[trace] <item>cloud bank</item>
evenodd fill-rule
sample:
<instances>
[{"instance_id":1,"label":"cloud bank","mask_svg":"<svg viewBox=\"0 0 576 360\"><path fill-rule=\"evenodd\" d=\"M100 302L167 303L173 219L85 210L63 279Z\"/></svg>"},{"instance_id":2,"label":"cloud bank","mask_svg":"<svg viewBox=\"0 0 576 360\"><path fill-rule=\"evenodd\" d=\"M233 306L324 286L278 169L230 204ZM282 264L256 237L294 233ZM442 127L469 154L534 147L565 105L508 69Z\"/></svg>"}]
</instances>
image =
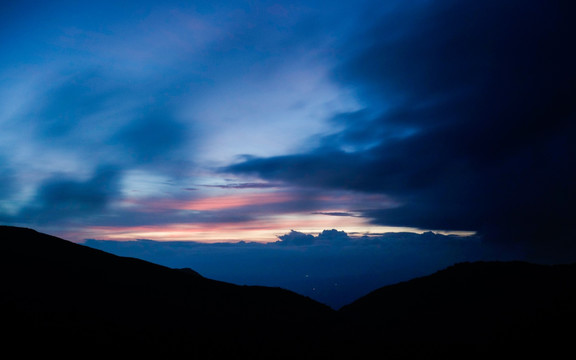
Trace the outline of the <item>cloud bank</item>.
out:
<instances>
[{"instance_id":1,"label":"cloud bank","mask_svg":"<svg viewBox=\"0 0 576 360\"><path fill-rule=\"evenodd\" d=\"M562 1L485 1L472 3L446 0L399 5L394 11L382 17L376 26L351 41L358 51L350 54L334 71L333 77L355 91L363 106L360 110L341 114L332 118L343 130L323 136L318 145L309 151L274 157L258 157L232 165L226 171L307 187L341 189L388 195L402 206L366 210L362 213L376 224L425 228L478 231L489 241L518 244L560 254L574 251L573 205L576 198L575 136L576 132L574 97L576 82L575 54L569 47L575 29L568 16L575 11L573 3Z\"/></svg>"}]
</instances>

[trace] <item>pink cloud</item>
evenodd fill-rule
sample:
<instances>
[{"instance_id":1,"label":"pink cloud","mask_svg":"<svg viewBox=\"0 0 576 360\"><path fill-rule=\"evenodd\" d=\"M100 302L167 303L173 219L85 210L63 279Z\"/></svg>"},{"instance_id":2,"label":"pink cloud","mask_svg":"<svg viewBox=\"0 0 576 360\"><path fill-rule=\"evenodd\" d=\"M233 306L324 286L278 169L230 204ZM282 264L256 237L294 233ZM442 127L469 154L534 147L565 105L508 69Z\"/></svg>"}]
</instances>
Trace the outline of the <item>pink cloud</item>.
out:
<instances>
[{"instance_id":1,"label":"pink cloud","mask_svg":"<svg viewBox=\"0 0 576 360\"><path fill-rule=\"evenodd\" d=\"M292 200L292 196L285 193L254 193L252 194L245 194L210 197L189 201L179 205L175 208L186 210L196 210L201 211L220 210L238 208L248 206L260 205L286 202Z\"/></svg>"}]
</instances>

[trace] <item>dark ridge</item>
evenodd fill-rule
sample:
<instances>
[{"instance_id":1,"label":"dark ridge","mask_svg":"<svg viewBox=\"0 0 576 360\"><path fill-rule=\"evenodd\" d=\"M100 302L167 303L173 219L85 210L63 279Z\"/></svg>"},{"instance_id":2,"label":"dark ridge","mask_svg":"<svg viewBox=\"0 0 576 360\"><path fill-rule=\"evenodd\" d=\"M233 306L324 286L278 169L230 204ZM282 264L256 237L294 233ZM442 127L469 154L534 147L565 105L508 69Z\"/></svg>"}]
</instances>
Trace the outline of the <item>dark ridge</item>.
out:
<instances>
[{"instance_id":1,"label":"dark ridge","mask_svg":"<svg viewBox=\"0 0 576 360\"><path fill-rule=\"evenodd\" d=\"M541 265L522 262L476 262L457 264L432 275L381 288L342 308L339 312L347 320L362 328L360 335L392 342L425 343L494 343L502 344L531 341L560 343L572 340L575 334L573 327L576 317L576 265Z\"/></svg>"},{"instance_id":2,"label":"dark ridge","mask_svg":"<svg viewBox=\"0 0 576 360\"><path fill-rule=\"evenodd\" d=\"M178 269L175 269L188 274L195 277L199 277L203 278L203 276L201 274L194 270L190 268L182 268Z\"/></svg>"},{"instance_id":3,"label":"dark ridge","mask_svg":"<svg viewBox=\"0 0 576 360\"><path fill-rule=\"evenodd\" d=\"M282 340L296 344L306 343L319 326L323 326L334 311L324 305L287 290L255 286L239 286L204 278L191 270L176 270L133 258L120 257L28 229L2 226L0 230L0 272L3 276L0 291L0 311L5 329L10 329L11 337L28 341L44 340L54 344L71 341L118 345L123 342L141 344L165 343L168 348L186 343L188 349L211 348L211 343L218 342L215 351L225 350L228 345L232 348Z\"/></svg>"},{"instance_id":4,"label":"dark ridge","mask_svg":"<svg viewBox=\"0 0 576 360\"><path fill-rule=\"evenodd\" d=\"M330 358L346 356L357 358L371 357L375 354L413 356L447 351L450 344L473 344L483 347L490 344L507 345L522 343L569 344L573 341L576 316L576 265L540 265L521 262L481 262L457 264L434 274L378 289L341 309L337 312L322 304L287 290L260 286L240 286L205 278L191 269L173 269L136 259L117 256L28 229L0 226L0 315L3 334L0 343L5 348L16 344L21 354L38 350L60 352L81 347L84 353L147 355L156 352L163 356L197 356L204 359L249 355L253 358Z\"/></svg>"}]
</instances>

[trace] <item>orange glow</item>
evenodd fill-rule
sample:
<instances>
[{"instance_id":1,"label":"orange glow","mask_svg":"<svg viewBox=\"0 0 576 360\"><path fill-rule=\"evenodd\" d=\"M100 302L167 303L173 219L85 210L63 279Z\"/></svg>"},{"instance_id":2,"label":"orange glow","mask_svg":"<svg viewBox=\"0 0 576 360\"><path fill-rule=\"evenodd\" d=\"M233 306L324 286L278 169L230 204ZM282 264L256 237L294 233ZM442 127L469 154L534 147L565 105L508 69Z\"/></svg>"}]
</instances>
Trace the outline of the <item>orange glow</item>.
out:
<instances>
[{"instance_id":1,"label":"orange glow","mask_svg":"<svg viewBox=\"0 0 576 360\"><path fill-rule=\"evenodd\" d=\"M365 218L355 217L328 216L319 214L297 213L293 214L274 215L243 223L212 223L176 224L157 226L109 227L91 227L90 231L97 235L99 239L116 240L125 240L144 239L174 241L223 242L251 241L260 242L273 242L278 240L278 236L285 234L292 230L315 234L327 229L336 229L345 231L350 234L378 233L396 231L407 231L422 232L417 229L385 227L369 224Z\"/></svg>"},{"instance_id":2,"label":"orange glow","mask_svg":"<svg viewBox=\"0 0 576 360\"><path fill-rule=\"evenodd\" d=\"M138 239L163 240L170 241L183 240L205 242L224 242L251 241L266 242L275 241L278 229L276 228L270 228L262 224L251 224L176 224L165 226L111 227L92 227L91 231L100 234L100 239L115 240L131 240Z\"/></svg>"},{"instance_id":3,"label":"orange glow","mask_svg":"<svg viewBox=\"0 0 576 360\"><path fill-rule=\"evenodd\" d=\"M279 204L302 200L299 195L286 192L262 192L240 193L190 199L127 199L119 206L133 208L138 212L152 213L176 210L184 210L194 212L215 212L214 219L206 221L212 215L208 214L198 222L164 224L140 226L94 226L83 229L83 234L77 234L77 238L94 238L106 240L125 240L146 239L163 241L234 242L240 241L273 242L278 240L278 236L288 233L293 230L311 234L317 234L324 230L335 229L344 231L353 236L378 233L407 231L414 232L422 232L422 230L411 228L385 227L371 224L370 219L352 214L346 215L348 209L355 205L365 208L372 206L395 206L390 200L382 196L363 195L355 197L349 193L314 194L304 200L313 200L318 207L313 210L299 211L290 211L289 205L284 212L268 213L257 211L257 216L250 214L252 206L256 207L268 204ZM247 222L218 222L218 212L223 210L249 214Z\"/></svg>"},{"instance_id":4,"label":"orange glow","mask_svg":"<svg viewBox=\"0 0 576 360\"><path fill-rule=\"evenodd\" d=\"M212 197L189 201L184 203L179 206L175 206L176 209L205 211L212 210L221 210L253 205L259 205L285 202L291 200L291 198L288 194L266 193L255 193L253 194L230 195L222 196Z\"/></svg>"},{"instance_id":5,"label":"orange glow","mask_svg":"<svg viewBox=\"0 0 576 360\"><path fill-rule=\"evenodd\" d=\"M124 200L122 205L128 207L138 207L140 211L153 212L162 209L184 210L207 211L223 210L259 205L287 202L294 198L289 194L283 193L253 193L251 194L240 194L206 197L192 200L166 199L134 199Z\"/></svg>"}]
</instances>

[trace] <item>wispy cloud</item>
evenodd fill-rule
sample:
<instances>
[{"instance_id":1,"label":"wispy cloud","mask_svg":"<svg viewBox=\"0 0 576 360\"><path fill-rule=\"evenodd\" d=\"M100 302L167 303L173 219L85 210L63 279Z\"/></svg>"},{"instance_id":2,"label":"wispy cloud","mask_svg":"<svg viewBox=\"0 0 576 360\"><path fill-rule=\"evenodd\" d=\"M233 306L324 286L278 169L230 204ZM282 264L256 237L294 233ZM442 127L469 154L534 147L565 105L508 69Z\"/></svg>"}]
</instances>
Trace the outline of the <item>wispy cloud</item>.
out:
<instances>
[{"instance_id":1,"label":"wispy cloud","mask_svg":"<svg viewBox=\"0 0 576 360\"><path fill-rule=\"evenodd\" d=\"M340 90L329 77L326 51L329 41L322 36L323 27L310 22L316 10L307 6L263 3L188 4L170 1L161 3L146 1L123 5L104 0L98 7L87 4L44 4L38 7L13 6L0 36L20 50L16 58L12 51L2 52L1 65L0 156L4 160L0 182L7 191L0 193L0 216L4 221L32 226L138 224L148 221L153 225L204 221L212 223L251 219L256 206L291 203L284 194L248 195L243 199L211 190L273 190L276 186L255 181L221 185L220 174L210 174L210 184L199 179L215 166L249 150L258 149L264 153L276 153L295 145L311 131L323 130L325 117L337 109L328 105L341 97ZM104 194L91 179L103 168L115 169L114 178ZM176 191L198 184L193 199ZM152 178L161 178L175 185L170 189ZM253 208L249 216L239 212L245 207ZM41 214L51 205L60 210ZM156 219L149 214L158 210Z\"/></svg>"},{"instance_id":2,"label":"wispy cloud","mask_svg":"<svg viewBox=\"0 0 576 360\"><path fill-rule=\"evenodd\" d=\"M248 183L232 183L228 184L206 185L198 185L200 186L209 188L232 189L262 189L282 187L284 185L278 184L259 182L250 182Z\"/></svg>"},{"instance_id":3,"label":"wispy cloud","mask_svg":"<svg viewBox=\"0 0 576 360\"><path fill-rule=\"evenodd\" d=\"M349 217L347 216L353 217L362 216L357 213L351 212L313 212L312 214L322 215L333 216L338 216Z\"/></svg>"}]
</instances>

